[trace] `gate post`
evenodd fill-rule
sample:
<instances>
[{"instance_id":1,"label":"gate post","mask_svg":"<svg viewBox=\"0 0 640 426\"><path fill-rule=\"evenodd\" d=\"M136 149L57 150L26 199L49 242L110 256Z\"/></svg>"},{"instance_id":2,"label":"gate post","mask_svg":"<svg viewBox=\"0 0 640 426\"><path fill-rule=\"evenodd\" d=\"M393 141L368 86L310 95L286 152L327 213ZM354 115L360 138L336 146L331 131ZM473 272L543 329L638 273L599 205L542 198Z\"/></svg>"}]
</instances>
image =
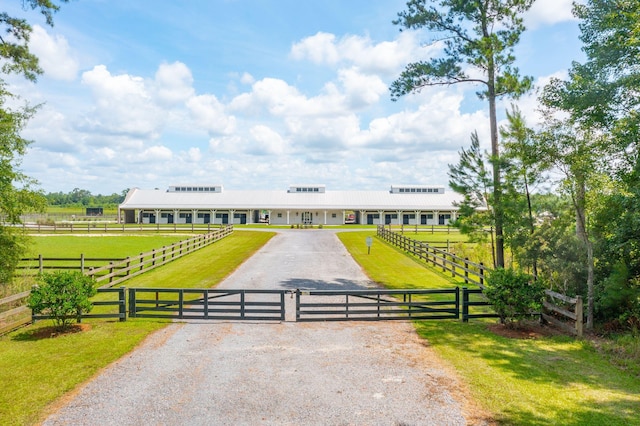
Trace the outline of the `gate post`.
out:
<instances>
[{"instance_id":1,"label":"gate post","mask_svg":"<svg viewBox=\"0 0 640 426\"><path fill-rule=\"evenodd\" d=\"M130 290L129 288L129 317L131 318L135 318L136 316L136 290L135 288L131 288Z\"/></svg>"},{"instance_id":2,"label":"gate post","mask_svg":"<svg viewBox=\"0 0 640 426\"><path fill-rule=\"evenodd\" d=\"M455 314L456 318L459 318L460 316L460 287L456 286L455 293Z\"/></svg>"},{"instance_id":3,"label":"gate post","mask_svg":"<svg viewBox=\"0 0 640 426\"><path fill-rule=\"evenodd\" d=\"M469 318L469 295L467 287L463 287L462 289L463 293L462 310L462 318L463 322L468 322Z\"/></svg>"},{"instance_id":4,"label":"gate post","mask_svg":"<svg viewBox=\"0 0 640 426\"><path fill-rule=\"evenodd\" d=\"M125 322L126 320L126 288L124 287L120 287L118 292L119 306L119 321L121 322Z\"/></svg>"}]
</instances>

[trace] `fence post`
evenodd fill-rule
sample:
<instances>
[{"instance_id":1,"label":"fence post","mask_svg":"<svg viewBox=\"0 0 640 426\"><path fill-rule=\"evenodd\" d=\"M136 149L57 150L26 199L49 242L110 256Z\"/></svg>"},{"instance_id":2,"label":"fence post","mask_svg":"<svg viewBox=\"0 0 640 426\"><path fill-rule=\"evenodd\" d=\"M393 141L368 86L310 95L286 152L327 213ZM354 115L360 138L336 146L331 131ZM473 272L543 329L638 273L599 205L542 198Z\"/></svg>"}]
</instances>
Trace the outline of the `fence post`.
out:
<instances>
[{"instance_id":1,"label":"fence post","mask_svg":"<svg viewBox=\"0 0 640 426\"><path fill-rule=\"evenodd\" d=\"M469 295L467 287L463 287L462 289L463 293L462 302L462 318L463 322L468 322L469 318L468 316L469 314Z\"/></svg>"},{"instance_id":2,"label":"fence post","mask_svg":"<svg viewBox=\"0 0 640 426\"><path fill-rule=\"evenodd\" d=\"M118 292L119 300L119 322L125 322L126 320L126 288L124 287L120 287Z\"/></svg>"},{"instance_id":3,"label":"fence post","mask_svg":"<svg viewBox=\"0 0 640 426\"><path fill-rule=\"evenodd\" d=\"M43 264L43 258L42 254L39 254L39 273L42 274L43 272L44 267Z\"/></svg>"},{"instance_id":4,"label":"fence post","mask_svg":"<svg viewBox=\"0 0 640 426\"><path fill-rule=\"evenodd\" d=\"M152 266L155 266L156 262L156 253L155 249L152 249L151 253L152 257Z\"/></svg>"},{"instance_id":5,"label":"fence post","mask_svg":"<svg viewBox=\"0 0 640 426\"><path fill-rule=\"evenodd\" d=\"M484 286L484 265L481 261L480 263L479 274L480 283L480 287L483 288Z\"/></svg>"},{"instance_id":6,"label":"fence post","mask_svg":"<svg viewBox=\"0 0 640 426\"><path fill-rule=\"evenodd\" d=\"M464 265L465 271L464 273L465 277L465 284L468 284L469 280L468 279L469 274L468 271L469 267L468 262L468 257L465 257L465 261Z\"/></svg>"},{"instance_id":7,"label":"fence post","mask_svg":"<svg viewBox=\"0 0 640 426\"><path fill-rule=\"evenodd\" d=\"M455 277L456 275L456 264L453 258L453 256L449 256L451 257L450 265L451 263L451 269L452 277Z\"/></svg>"},{"instance_id":8,"label":"fence post","mask_svg":"<svg viewBox=\"0 0 640 426\"><path fill-rule=\"evenodd\" d=\"M83 253L81 253L80 258L80 266L81 272L84 276L85 268L85 257Z\"/></svg>"},{"instance_id":9,"label":"fence post","mask_svg":"<svg viewBox=\"0 0 640 426\"><path fill-rule=\"evenodd\" d=\"M127 257L126 260L127 260L126 267L126 275L129 277L131 269L130 271L131 262L130 257Z\"/></svg>"},{"instance_id":10,"label":"fence post","mask_svg":"<svg viewBox=\"0 0 640 426\"><path fill-rule=\"evenodd\" d=\"M458 286L456 286L455 291L455 314L456 318L459 318L460 316L460 287Z\"/></svg>"},{"instance_id":11,"label":"fence post","mask_svg":"<svg viewBox=\"0 0 640 426\"><path fill-rule=\"evenodd\" d=\"M129 290L129 317L131 318L135 318L136 316L136 290L137 289L133 288Z\"/></svg>"},{"instance_id":12,"label":"fence post","mask_svg":"<svg viewBox=\"0 0 640 426\"><path fill-rule=\"evenodd\" d=\"M141 252L140 255L140 271L142 271L144 266L144 259L143 254L145 254Z\"/></svg>"},{"instance_id":13,"label":"fence post","mask_svg":"<svg viewBox=\"0 0 640 426\"><path fill-rule=\"evenodd\" d=\"M576 300L575 308L576 320L576 333L578 337L583 337L583 323L584 319L583 314L583 301L582 296L577 295Z\"/></svg>"},{"instance_id":14,"label":"fence post","mask_svg":"<svg viewBox=\"0 0 640 426\"><path fill-rule=\"evenodd\" d=\"M110 284L113 280L114 268L114 262L112 261L108 264L110 264L109 273L110 277L109 278L109 282Z\"/></svg>"}]
</instances>

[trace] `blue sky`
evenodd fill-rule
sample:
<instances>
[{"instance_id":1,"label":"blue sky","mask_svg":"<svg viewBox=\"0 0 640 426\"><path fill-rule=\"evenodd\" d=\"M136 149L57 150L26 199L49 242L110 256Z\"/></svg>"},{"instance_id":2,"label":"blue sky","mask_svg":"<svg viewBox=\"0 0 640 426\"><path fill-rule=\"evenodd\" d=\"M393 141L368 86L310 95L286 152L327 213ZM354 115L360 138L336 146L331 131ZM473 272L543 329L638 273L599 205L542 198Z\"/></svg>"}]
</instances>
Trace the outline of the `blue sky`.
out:
<instances>
[{"instance_id":1,"label":"blue sky","mask_svg":"<svg viewBox=\"0 0 640 426\"><path fill-rule=\"evenodd\" d=\"M391 102L387 88L408 62L440 54L439 46L427 45L429 34L400 30L390 22L405 8L405 0L326 0L314 3L297 0L208 0L180 1L72 0L55 15L55 27L44 26L37 13L21 11L18 0L4 9L35 24L30 48L39 56L45 73L35 85L15 77L7 79L11 90L30 102L44 104L23 133L34 141L21 166L25 173L37 179L45 192L70 191L76 187L107 195L130 187L165 188L172 184L222 184L228 189L285 189L291 184L324 183L328 190L366 189L385 190L392 184L421 184L448 185L447 165L458 162L458 150L469 145L469 135L477 129L483 144L488 147L488 107L474 96L478 88L470 85L435 88ZM576 20L571 17L569 0L538 0L526 17L527 30L517 51L519 68L541 85L552 76L563 76L573 60L582 60ZM535 93L517 102L532 124L537 121ZM503 112L509 102L499 105Z\"/></svg>"}]
</instances>

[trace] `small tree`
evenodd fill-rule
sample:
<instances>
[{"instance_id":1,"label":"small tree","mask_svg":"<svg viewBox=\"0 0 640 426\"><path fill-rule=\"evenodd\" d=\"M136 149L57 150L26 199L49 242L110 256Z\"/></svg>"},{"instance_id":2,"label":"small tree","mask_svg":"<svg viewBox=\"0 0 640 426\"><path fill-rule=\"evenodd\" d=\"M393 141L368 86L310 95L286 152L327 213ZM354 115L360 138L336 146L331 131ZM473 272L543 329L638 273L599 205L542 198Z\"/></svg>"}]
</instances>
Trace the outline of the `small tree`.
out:
<instances>
[{"instance_id":1,"label":"small tree","mask_svg":"<svg viewBox=\"0 0 640 426\"><path fill-rule=\"evenodd\" d=\"M540 312L541 307L544 294L544 288L539 280L534 280L532 276L510 268L508 269L499 268L490 273L487 279L487 284L484 293L489 299L497 313L500 315L501 321L509 326L519 326L522 320L534 313Z\"/></svg>"},{"instance_id":2,"label":"small tree","mask_svg":"<svg viewBox=\"0 0 640 426\"><path fill-rule=\"evenodd\" d=\"M89 298L96 294L95 280L76 271L59 271L52 273L42 273L37 280L39 285L34 286L28 300L28 307L32 309L35 314L45 314L51 316L59 330L64 330L68 328L74 318L79 323L81 315L91 310L92 304Z\"/></svg>"}]
</instances>

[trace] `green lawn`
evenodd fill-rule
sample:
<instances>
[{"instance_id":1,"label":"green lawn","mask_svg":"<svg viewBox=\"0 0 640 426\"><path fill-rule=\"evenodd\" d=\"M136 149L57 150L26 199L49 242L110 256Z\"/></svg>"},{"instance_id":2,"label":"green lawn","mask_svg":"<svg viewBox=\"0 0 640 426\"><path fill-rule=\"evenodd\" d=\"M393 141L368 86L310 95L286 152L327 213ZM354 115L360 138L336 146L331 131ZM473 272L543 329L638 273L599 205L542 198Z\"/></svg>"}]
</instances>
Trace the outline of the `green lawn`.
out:
<instances>
[{"instance_id":1,"label":"green lawn","mask_svg":"<svg viewBox=\"0 0 640 426\"><path fill-rule=\"evenodd\" d=\"M78 257L83 253L86 257L117 258L123 258L129 256L134 256L144 252L170 245L176 242L191 238L196 235L155 234L145 235L113 234L97 234L89 234L67 235L55 235L41 236L34 234L31 239L32 243L30 250L29 257L36 257L41 254L45 257Z\"/></svg>"},{"instance_id":2,"label":"green lawn","mask_svg":"<svg viewBox=\"0 0 640 426\"><path fill-rule=\"evenodd\" d=\"M617 425L640 424L640 378L612 365L589 341L560 336L531 339L517 339L501 337L489 330L490 320L473 320L469 324L456 321L415 321L416 330L444 360L456 369L463 381L467 383L474 398L482 407L492 413L499 424L518 425ZM370 255L363 241L371 232L338 234L340 238L371 278L391 288L424 287L455 285L454 281L438 272L419 265L412 259L380 240L375 239ZM417 271L416 267L423 268L424 272Z\"/></svg>"},{"instance_id":3,"label":"green lawn","mask_svg":"<svg viewBox=\"0 0 640 426\"><path fill-rule=\"evenodd\" d=\"M53 323L49 321L42 321L0 338L0 380L3 390L0 394L0 425L26 425L38 423L46 413L46 407L134 348L150 333L166 325L166 321L136 319L121 323L101 320L86 320L82 322L91 326L91 330L52 338L37 338L38 333ZM234 270L247 258L268 241L275 234L263 232L239 231L219 241L194 253L127 282L127 287L212 287Z\"/></svg>"}]
</instances>

